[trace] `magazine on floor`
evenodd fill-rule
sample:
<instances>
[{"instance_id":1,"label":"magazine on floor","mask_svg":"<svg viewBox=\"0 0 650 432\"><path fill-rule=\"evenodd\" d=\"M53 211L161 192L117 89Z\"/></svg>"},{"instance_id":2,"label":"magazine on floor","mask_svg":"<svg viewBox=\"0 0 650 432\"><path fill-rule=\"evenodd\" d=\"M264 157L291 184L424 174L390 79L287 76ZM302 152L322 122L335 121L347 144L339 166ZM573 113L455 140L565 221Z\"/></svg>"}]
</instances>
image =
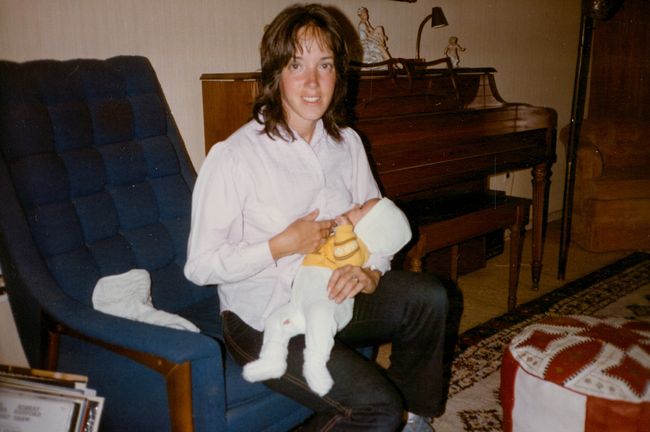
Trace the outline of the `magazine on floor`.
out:
<instances>
[{"instance_id":1,"label":"magazine on floor","mask_svg":"<svg viewBox=\"0 0 650 432\"><path fill-rule=\"evenodd\" d=\"M10 366L0 364L0 432L8 431L17 432L40 432L46 430L53 432L98 432L104 401L103 397L97 395L95 390L89 387L87 377L80 375Z\"/></svg>"}]
</instances>

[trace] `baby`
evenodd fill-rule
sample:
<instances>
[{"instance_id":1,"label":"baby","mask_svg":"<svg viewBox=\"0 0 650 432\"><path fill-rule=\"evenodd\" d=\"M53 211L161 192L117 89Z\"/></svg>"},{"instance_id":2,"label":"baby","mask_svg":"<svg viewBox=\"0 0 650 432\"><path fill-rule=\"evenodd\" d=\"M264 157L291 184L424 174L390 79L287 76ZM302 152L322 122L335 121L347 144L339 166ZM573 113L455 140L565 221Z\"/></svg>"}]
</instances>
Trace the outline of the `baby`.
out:
<instances>
[{"instance_id":1,"label":"baby","mask_svg":"<svg viewBox=\"0 0 650 432\"><path fill-rule=\"evenodd\" d=\"M353 310L353 298L347 299L339 304L328 298L327 285L334 269L346 265L363 266L371 253L386 256L395 255L411 238L410 226L404 213L388 198L372 199L336 218L337 226L327 242L316 252L306 255L293 283L291 302L274 311L266 320L263 343L258 359L244 366L243 375L246 380L253 382L282 377L286 369L287 346L291 337L304 332L305 338L303 373L310 388L322 397L332 388L333 381L326 366L334 340L335 334L351 321Z\"/></svg>"}]
</instances>

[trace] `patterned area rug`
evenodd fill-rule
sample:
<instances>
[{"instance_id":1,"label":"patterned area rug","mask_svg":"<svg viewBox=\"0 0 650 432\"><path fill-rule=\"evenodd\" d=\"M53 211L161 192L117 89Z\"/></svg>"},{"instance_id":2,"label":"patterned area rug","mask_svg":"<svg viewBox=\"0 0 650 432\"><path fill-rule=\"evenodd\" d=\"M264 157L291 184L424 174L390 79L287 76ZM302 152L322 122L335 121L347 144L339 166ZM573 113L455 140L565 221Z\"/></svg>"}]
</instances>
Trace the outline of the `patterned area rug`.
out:
<instances>
[{"instance_id":1,"label":"patterned area rug","mask_svg":"<svg viewBox=\"0 0 650 432\"><path fill-rule=\"evenodd\" d=\"M500 367L503 350L514 336L528 325L546 316L557 315L588 315L600 317L618 317L650 321L650 254L635 253L613 264L570 283L528 303L518 306L515 310L467 331L461 335L453 365L446 413L434 421L436 432L501 432L501 409L499 401Z\"/></svg>"}]
</instances>

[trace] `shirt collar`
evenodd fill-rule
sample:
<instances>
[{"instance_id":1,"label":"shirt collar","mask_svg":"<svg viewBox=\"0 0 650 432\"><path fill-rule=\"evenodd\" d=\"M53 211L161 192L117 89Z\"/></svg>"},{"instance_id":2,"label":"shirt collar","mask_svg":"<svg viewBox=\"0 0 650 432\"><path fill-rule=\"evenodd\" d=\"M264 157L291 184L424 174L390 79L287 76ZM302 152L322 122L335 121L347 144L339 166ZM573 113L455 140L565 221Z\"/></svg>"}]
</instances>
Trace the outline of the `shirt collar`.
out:
<instances>
[{"instance_id":1,"label":"shirt collar","mask_svg":"<svg viewBox=\"0 0 650 432\"><path fill-rule=\"evenodd\" d=\"M291 128L291 131L295 137L295 140L302 142L311 147L315 151L319 148L322 143L327 137L327 133L324 127L323 120L319 119L317 122L312 136L311 143L307 143L300 135L295 129Z\"/></svg>"},{"instance_id":2,"label":"shirt collar","mask_svg":"<svg viewBox=\"0 0 650 432\"><path fill-rule=\"evenodd\" d=\"M327 136L322 119L317 122L312 136L311 145L315 152L319 148L321 144L326 137Z\"/></svg>"}]
</instances>

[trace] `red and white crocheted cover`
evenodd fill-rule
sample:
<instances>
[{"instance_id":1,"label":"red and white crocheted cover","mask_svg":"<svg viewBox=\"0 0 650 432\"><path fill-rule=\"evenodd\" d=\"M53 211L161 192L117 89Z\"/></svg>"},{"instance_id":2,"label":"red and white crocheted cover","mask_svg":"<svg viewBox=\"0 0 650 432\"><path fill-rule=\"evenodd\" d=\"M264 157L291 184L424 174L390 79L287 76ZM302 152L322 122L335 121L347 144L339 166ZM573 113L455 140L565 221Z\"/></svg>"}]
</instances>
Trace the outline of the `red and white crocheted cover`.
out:
<instances>
[{"instance_id":1,"label":"red and white crocheted cover","mask_svg":"<svg viewBox=\"0 0 650 432\"><path fill-rule=\"evenodd\" d=\"M584 316L559 316L546 318L527 327L511 341L504 354L501 375L501 393L504 431L586 431L650 431L650 323L613 318L602 319Z\"/></svg>"}]
</instances>

